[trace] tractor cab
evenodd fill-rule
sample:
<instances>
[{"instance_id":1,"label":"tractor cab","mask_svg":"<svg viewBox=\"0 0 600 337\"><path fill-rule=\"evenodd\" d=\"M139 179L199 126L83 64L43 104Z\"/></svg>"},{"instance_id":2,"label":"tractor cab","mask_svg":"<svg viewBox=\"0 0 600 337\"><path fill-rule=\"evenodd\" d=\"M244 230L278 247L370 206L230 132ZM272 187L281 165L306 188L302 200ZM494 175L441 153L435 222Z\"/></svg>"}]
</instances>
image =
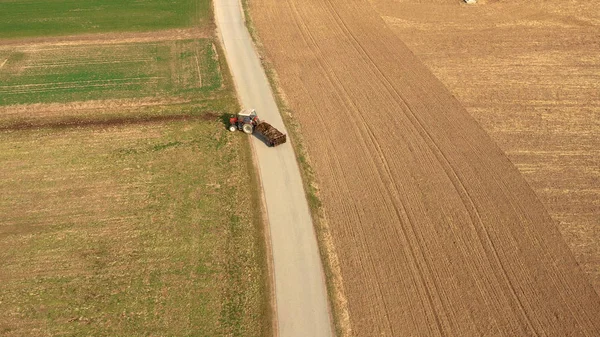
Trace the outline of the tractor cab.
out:
<instances>
[{"instance_id":1,"label":"tractor cab","mask_svg":"<svg viewBox=\"0 0 600 337\"><path fill-rule=\"evenodd\" d=\"M230 123L229 130L233 132L233 131L240 130L246 132L244 133L252 134L254 130L254 127L260 123L260 121L256 113L255 109L243 109L234 117L233 115L230 119Z\"/></svg>"},{"instance_id":2,"label":"tractor cab","mask_svg":"<svg viewBox=\"0 0 600 337\"><path fill-rule=\"evenodd\" d=\"M257 116L255 109L243 109L238 113L238 117L252 117Z\"/></svg>"},{"instance_id":3,"label":"tractor cab","mask_svg":"<svg viewBox=\"0 0 600 337\"><path fill-rule=\"evenodd\" d=\"M253 121L258 118L255 109L244 109L238 113L238 120L242 120L245 123L250 123Z\"/></svg>"}]
</instances>

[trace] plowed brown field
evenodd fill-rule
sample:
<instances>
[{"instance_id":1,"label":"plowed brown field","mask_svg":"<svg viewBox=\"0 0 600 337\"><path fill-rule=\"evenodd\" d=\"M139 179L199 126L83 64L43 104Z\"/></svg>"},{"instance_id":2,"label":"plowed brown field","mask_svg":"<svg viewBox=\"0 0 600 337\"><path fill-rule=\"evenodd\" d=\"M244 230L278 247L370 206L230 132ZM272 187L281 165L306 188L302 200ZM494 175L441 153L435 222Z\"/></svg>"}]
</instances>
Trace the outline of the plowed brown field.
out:
<instances>
[{"instance_id":1,"label":"plowed brown field","mask_svg":"<svg viewBox=\"0 0 600 337\"><path fill-rule=\"evenodd\" d=\"M423 0L418 3L406 0L373 0L375 8L390 27L447 87L504 151L533 188L557 224L567 243L597 291L600 292L600 13L597 9L598 3L586 1L572 3L560 0L516 2L491 2L470 6L451 1Z\"/></svg>"},{"instance_id":2,"label":"plowed brown field","mask_svg":"<svg viewBox=\"0 0 600 337\"><path fill-rule=\"evenodd\" d=\"M319 182L326 215L339 258L353 336L388 336L443 335L465 336L500 335L599 335L600 299L580 269L548 213L519 172L502 151L445 87L412 53L365 0L252 0L251 13L267 57L276 70L289 104L299 122Z\"/></svg>"}]
</instances>

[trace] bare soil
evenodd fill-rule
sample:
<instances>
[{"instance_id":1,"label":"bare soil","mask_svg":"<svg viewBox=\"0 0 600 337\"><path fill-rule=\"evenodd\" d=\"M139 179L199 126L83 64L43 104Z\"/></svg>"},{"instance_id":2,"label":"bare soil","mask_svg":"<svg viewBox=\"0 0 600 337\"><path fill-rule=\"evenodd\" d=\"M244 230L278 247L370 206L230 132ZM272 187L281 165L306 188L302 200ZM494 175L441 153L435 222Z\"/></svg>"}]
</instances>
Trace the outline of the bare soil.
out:
<instances>
[{"instance_id":1,"label":"bare soil","mask_svg":"<svg viewBox=\"0 0 600 337\"><path fill-rule=\"evenodd\" d=\"M0 39L0 45L5 46L17 47L50 45L57 46L72 46L85 45L108 44L137 43L144 43L162 41L168 41L205 38L210 37L212 33L211 26L203 28L197 27L181 29L172 29L159 31L143 32L118 32L108 33L80 34L65 36L51 36L4 39Z\"/></svg>"},{"instance_id":2,"label":"bare soil","mask_svg":"<svg viewBox=\"0 0 600 337\"><path fill-rule=\"evenodd\" d=\"M357 336L432 336L599 335L600 299L570 251L555 223L521 173L477 121L395 34L367 0L255 0L250 3L250 10L268 62L273 65L288 102L301 128L320 188L320 195L338 256L350 317L350 326L344 333Z\"/></svg>"},{"instance_id":3,"label":"bare soil","mask_svg":"<svg viewBox=\"0 0 600 337\"><path fill-rule=\"evenodd\" d=\"M375 0L375 7L386 22L407 45L448 88L509 157L532 187L555 221L577 260L589 277L597 292L600 292L600 14L595 4L590 2L534 1L511 3L491 2L468 6L453 2L422 1L418 3L400 0Z\"/></svg>"}]
</instances>

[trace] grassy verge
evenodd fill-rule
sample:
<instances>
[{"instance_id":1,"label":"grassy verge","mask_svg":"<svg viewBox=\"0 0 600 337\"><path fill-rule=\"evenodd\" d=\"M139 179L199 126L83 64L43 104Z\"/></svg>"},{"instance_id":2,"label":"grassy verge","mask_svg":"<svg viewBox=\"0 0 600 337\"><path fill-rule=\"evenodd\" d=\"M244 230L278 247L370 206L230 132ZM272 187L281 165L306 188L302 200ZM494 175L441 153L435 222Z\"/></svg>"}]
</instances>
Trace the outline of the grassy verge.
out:
<instances>
[{"instance_id":1,"label":"grassy verge","mask_svg":"<svg viewBox=\"0 0 600 337\"><path fill-rule=\"evenodd\" d=\"M253 323L256 330L261 332L256 336L273 336L273 316L271 292L271 280L269 272L269 261L265 229L265 221L261 210L262 204L262 192L259 175L254 164L254 160L251 151L245 151L251 147L248 142L245 150L238 152L244 162L248 173L250 173L247 183L251 190L251 203L253 211L253 221L254 229L253 234L254 244L253 251L258 272L258 281L256 285L258 290L257 306L253 308L256 319ZM227 63L225 57L217 57L219 67L223 80L223 86L226 88L234 88L233 80ZM216 55L224 55L225 53L220 44L215 42ZM229 121L229 114L223 114L220 119L225 126ZM240 336L252 336L247 333ZM237 106L235 111L241 107ZM231 109L222 111L233 111Z\"/></svg>"},{"instance_id":2,"label":"grassy verge","mask_svg":"<svg viewBox=\"0 0 600 337\"><path fill-rule=\"evenodd\" d=\"M126 1L116 0L97 0L75 1L49 0L20 0L18 1L6 1L0 2L0 38L10 38L63 35L86 33L113 32L118 31L149 31L173 28L182 28L196 26L203 27L212 21L210 14L210 0L173 0L169 1L157 0Z\"/></svg>"},{"instance_id":3,"label":"grassy verge","mask_svg":"<svg viewBox=\"0 0 600 337\"><path fill-rule=\"evenodd\" d=\"M248 30L259 52L263 56L261 60L269 81L284 122L289 133L291 142L299 164L307 200L311 211L311 216L316 229L317 237L326 279L329 302L331 307L335 331L338 336L344 336L349 334L348 319L343 297L343 291L340 277L338 272L334 272L337 268L336 256L332 245L322 204L319 195L318 183L303 141L300 124L294 118L293 112L286 102L281 88L278 83L276 71L265 56L264 50L252 21L249 9L249 0L242 0L242 3Z\"/></svg>"}]
</instances>

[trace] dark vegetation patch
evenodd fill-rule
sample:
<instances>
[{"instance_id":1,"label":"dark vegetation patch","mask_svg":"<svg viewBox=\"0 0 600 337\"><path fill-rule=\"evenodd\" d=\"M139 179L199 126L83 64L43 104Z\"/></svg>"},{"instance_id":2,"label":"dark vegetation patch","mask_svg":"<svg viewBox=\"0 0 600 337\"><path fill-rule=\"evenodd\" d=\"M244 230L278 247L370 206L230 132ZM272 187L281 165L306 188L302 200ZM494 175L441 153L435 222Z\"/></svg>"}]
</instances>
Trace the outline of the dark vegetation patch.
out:
<instances>
[{"instance_id":1,"label":"dark vegetation patch","mask_svg":"<svg viewBox=\"0 0 600 337\"><path fill-rule=\"evenodd\" d=\"M108 119L71 119L67 120L46 122L42 121L38 122L33 121L25 122L19 122L9 125L0 126L0 131L15 131L46 128L51 129L83 128L88 127L99 127L120 126L136 124L155 124L178 121L213 121L219 118L217 114L209 112L201 115L184 115L144 116L129 116L115 117Z\"/></svg>"}]
</instances>

